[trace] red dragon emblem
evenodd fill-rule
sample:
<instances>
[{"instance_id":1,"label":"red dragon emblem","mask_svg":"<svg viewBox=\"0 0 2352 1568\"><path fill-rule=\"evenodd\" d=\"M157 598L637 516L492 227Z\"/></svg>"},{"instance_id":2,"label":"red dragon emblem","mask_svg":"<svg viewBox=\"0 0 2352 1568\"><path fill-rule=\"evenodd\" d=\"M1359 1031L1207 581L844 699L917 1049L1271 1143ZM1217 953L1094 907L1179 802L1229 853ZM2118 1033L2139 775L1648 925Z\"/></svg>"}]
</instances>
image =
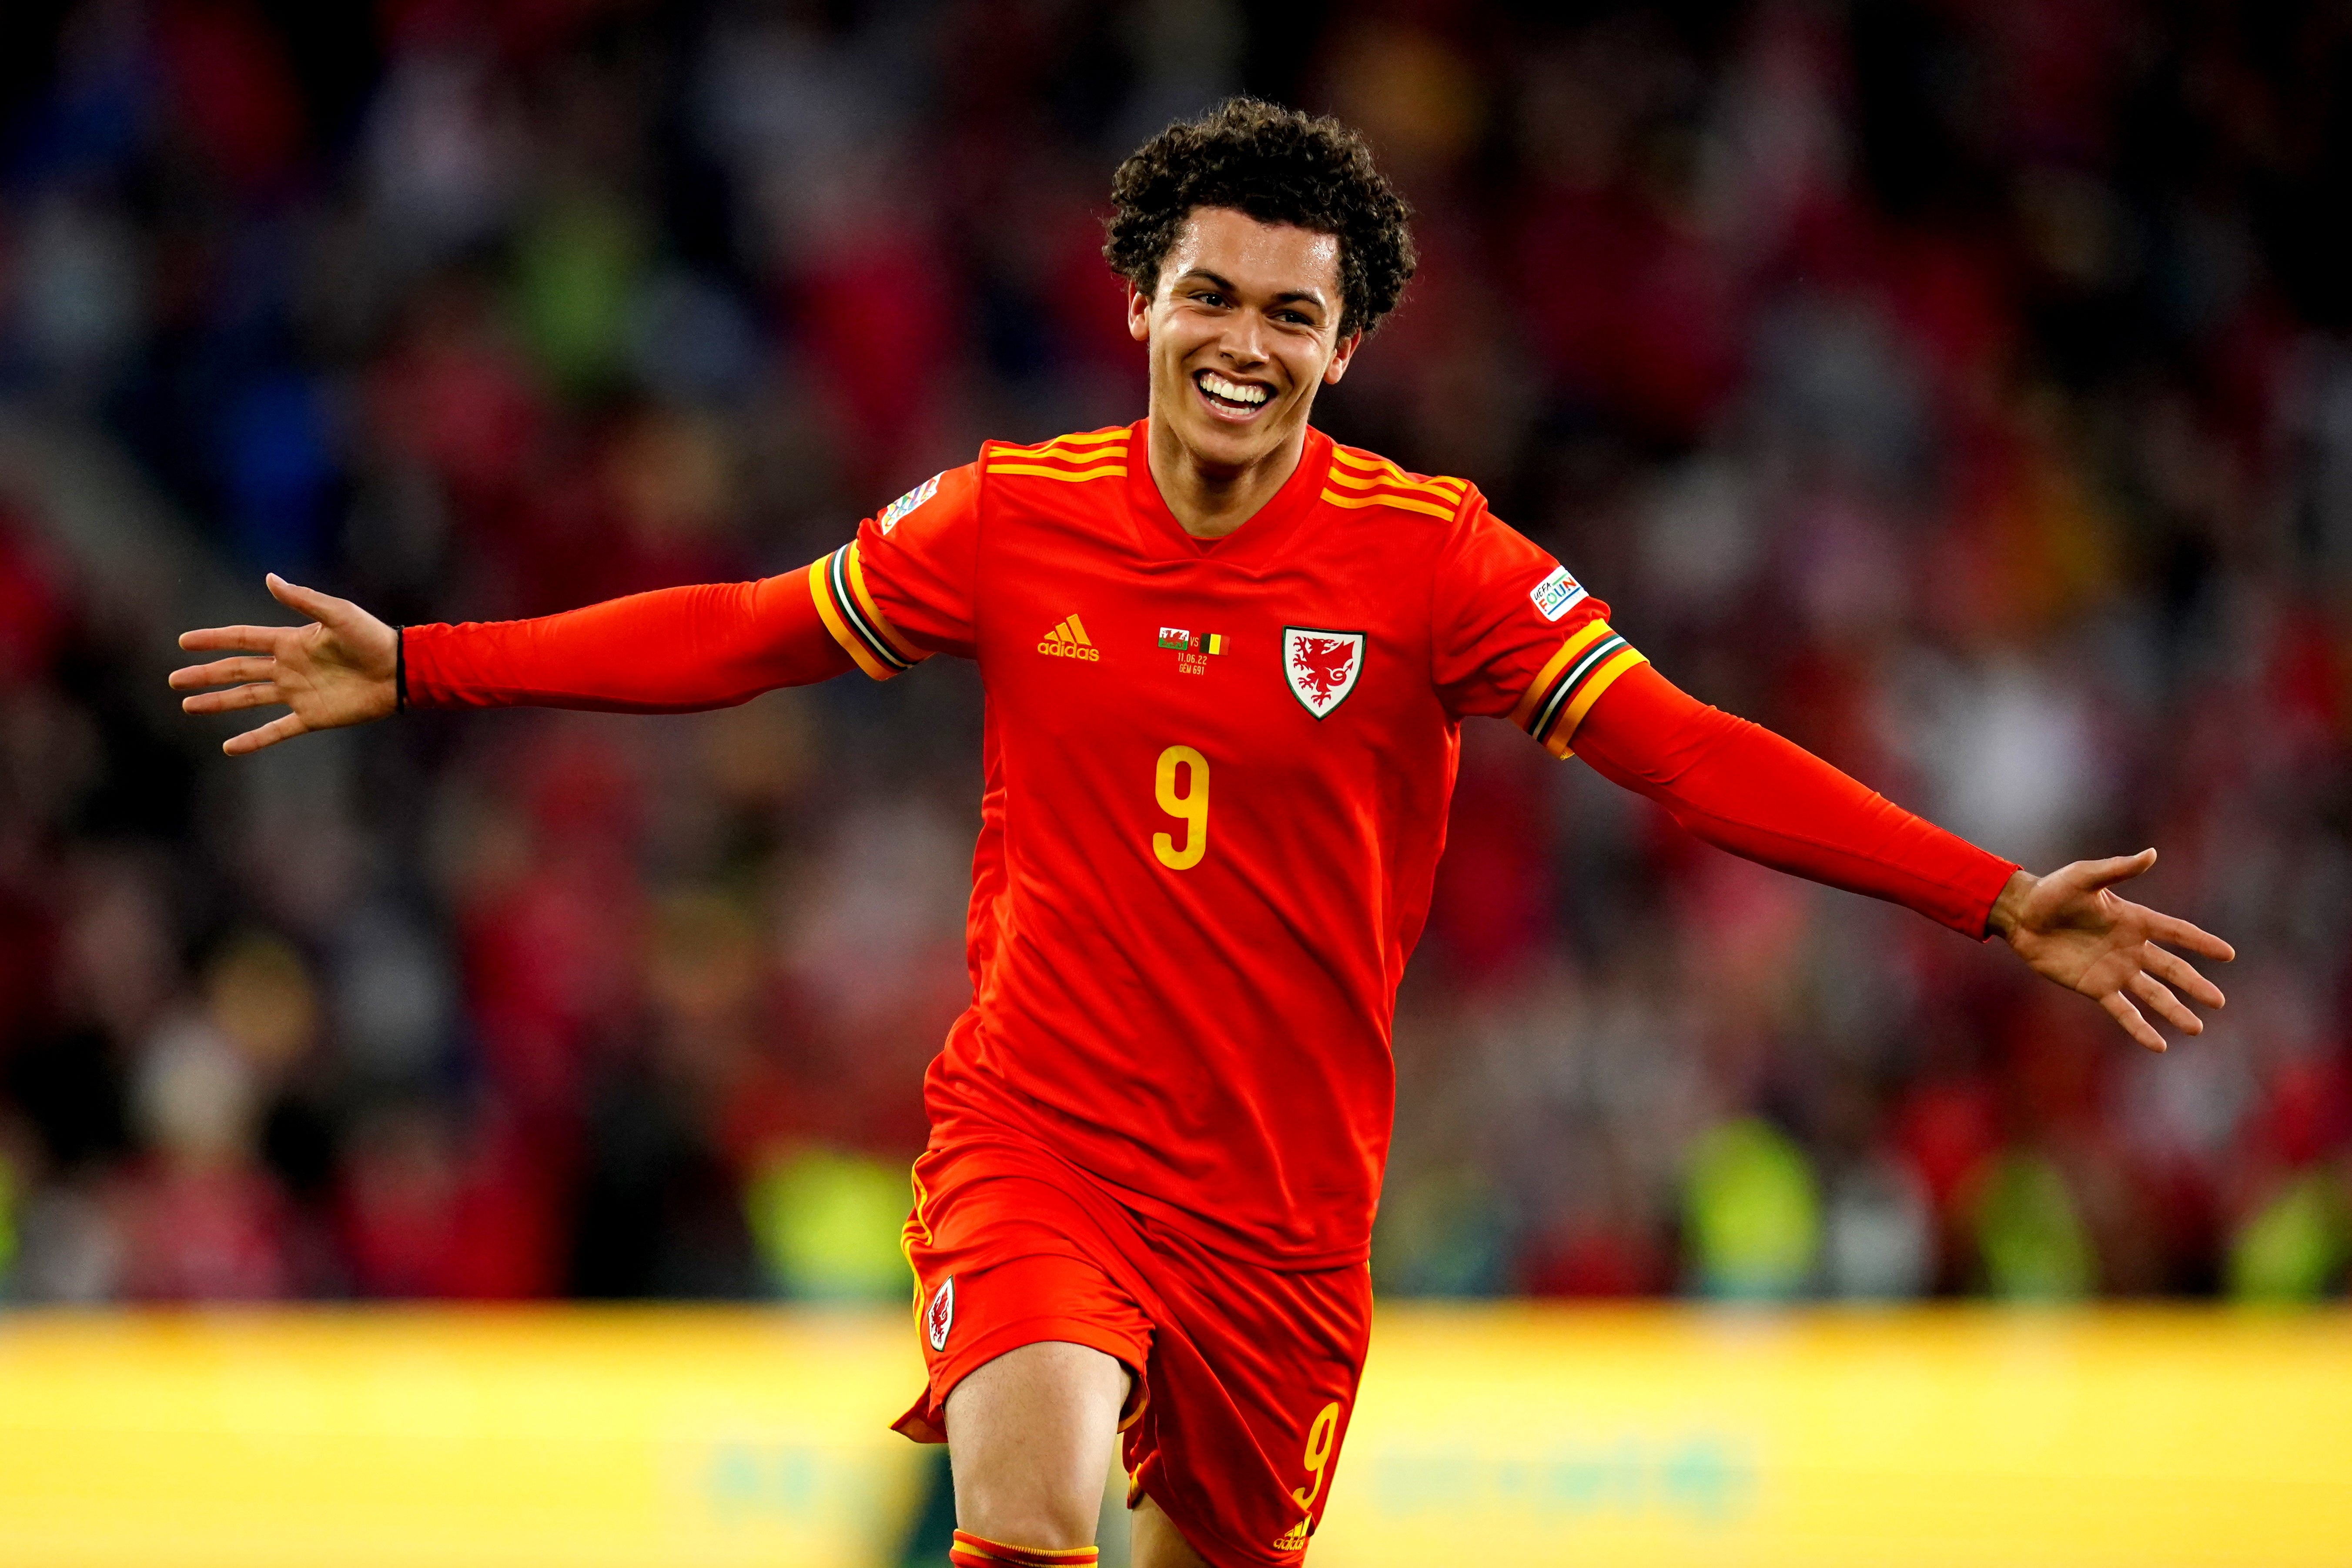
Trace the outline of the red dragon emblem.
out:
<instances>
[{"instance_id":1,"label":"red dragon emblem","mask_svg":"<svg viewBox=\"0 0 2352 1568\"><path fill-rule=\"evenodd\" d=\"M943 1352L954 1316L954 1280L951 1275L940 1286L931 1298L925 1313L925 1327L929 1342L935 1352Z\"/></svg>"},{"instance_id":2,"label":"red dragon emblem","mask_svg":"<svg viewBox=\"0 0 2352 1568\"><path fill-rule=\"evenodd\" d=\"M1344 700L1358 680L1363 663L1364 633L1286 626L1284 630L1285 671L1293 692L1314 718L1323 719Z\"/></svg>"}]
</instances>

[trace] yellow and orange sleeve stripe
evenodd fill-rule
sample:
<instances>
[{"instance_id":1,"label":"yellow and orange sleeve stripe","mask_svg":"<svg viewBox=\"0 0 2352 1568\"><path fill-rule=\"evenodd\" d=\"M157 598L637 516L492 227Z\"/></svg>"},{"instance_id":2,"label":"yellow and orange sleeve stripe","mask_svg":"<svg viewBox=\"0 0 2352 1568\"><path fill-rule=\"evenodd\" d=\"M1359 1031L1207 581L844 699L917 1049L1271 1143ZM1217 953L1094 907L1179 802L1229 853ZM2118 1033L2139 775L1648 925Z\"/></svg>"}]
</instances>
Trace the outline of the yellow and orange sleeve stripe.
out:
<instances>
[{"instance_id":1,"label":"yellow and orange sleeve stripe","mask_svg":"<svg viewBox=\"0 0 2352 1568\"><path fill-rule=\"evenodd\" d=\"M1450 520L1457 513L1468 491L1466 481L1448 477L1423 478L1411 475L1388 459L1353 447L1337 447L1320 499L1328 504L1349 509L1388 507Z\"/></svg>"},{"instance_id":2,"label":"yellow and orange sleeve stripe","mask_svg":"<svg viewBox=\"0 0 2352 1568\"><path fill-rule=\"evenodd\" d=\"M1045 443L1027 447L991 442L983 453L982 472L991 475L1011 475L1074 482L1126 476L1130 430L1123 426L1063 436Z\"/></svg>"},{"instance_id":3,"label":"yellow and orange sleeve stripe","mask_svg":"<svg viewBox=\"0 0 2352 1568\"><path fill-rule=\"evenodd\" d=\"M865 673L877 680L887 679L929 657L893 627L873 599L865 583L856 540L814 563L808 575L816 610L830 633Z\"/></svg>"},{"instance_id":4,"label":"yellow and orange sleeve stripe","mask_svg":"<svg viewBox=\"0 0 2352 1568\"><path fill-rule=\"evenodd\" d=\"M1578 727L1599 698L1629 670L1648 660L1603 620L1594 620L1577 629L1548 660L1522 697L1511 718L1556 756L1564 759L1571 755L1571 742Z\"/></svg>"}]
</instances>

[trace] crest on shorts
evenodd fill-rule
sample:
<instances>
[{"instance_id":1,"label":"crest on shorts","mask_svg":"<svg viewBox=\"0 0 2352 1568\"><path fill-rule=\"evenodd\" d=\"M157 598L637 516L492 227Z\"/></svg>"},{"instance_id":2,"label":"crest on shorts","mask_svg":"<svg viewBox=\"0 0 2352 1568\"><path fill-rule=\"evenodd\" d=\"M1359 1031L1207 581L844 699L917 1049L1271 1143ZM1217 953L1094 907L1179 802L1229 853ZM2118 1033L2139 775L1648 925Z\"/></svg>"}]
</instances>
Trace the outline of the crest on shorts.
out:
<instances>
[{"instance_id":1,"label":"crest on shorts","mask_svg":"<svg viewBox=\"0 0 2352 1568\"><path fill-rule=\"evenodd\" d=\"M924 1315L924 1323L928 1341L934 1352L943 1352L952 1323L954 1313L954 1278L950 1276L931 1297Z\"/></svg>"},{"instance_id":2,"label":"crest on shorts","mask_svg":"<svg viewBox=\"0 0 2352 1568\"><path fill-rule=\"evenodd\" d=\"M1365 633L1287 626L1283 629L1283 658L1285 676L1295 696L1315 719L1322 720L1349 694L1362 671Z\"/></svg>"}]
</instances>

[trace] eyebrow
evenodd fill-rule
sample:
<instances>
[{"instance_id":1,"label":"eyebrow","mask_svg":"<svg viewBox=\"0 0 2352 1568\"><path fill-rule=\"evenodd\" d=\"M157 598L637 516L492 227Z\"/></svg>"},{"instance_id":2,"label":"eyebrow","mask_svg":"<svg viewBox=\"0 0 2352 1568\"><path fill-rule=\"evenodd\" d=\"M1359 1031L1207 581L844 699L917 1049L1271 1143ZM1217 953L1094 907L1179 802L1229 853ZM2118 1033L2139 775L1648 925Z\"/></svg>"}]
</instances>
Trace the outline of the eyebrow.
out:
<instances>
[{"instance_id":1,"label":"eyebrow","mask_svg":"<svg viewBox=\"0 0 2352 1568\"><path fill-rule=\"evenodd\" d=\"M1272 303L1278 304L1304 302L1313 304L1319 308L1328 309L1328 303L1319 293L1312 290L1286 290L1274 295ZM1236 293L1240 291L1230 280L1204 268L1195 267L1180 276L1178 282L1196 279L1207 281L1228 292Z\"/></svg>"}]
</instances>

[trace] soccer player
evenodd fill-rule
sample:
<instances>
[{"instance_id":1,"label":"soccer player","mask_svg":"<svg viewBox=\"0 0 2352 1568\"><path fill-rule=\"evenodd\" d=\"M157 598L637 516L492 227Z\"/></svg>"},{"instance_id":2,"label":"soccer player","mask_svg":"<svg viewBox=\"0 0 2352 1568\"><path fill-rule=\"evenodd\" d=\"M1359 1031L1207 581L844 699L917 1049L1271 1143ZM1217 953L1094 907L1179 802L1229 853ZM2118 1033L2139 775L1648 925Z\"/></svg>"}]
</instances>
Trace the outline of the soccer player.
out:
<instances>
[{"instance_id":1,"label":"soccer player","mask_svg":"<svg viewBox=\"0 0 2352 1568\"><path fill-rule=\"evenodd\" d=\"M225 742L230 754L414 708L535 704L640 711L704 710L852 669L886 680L941 652L976 660L986 688L985 789L968 931L974 996L926 1078L930 1129L905 1232L929 1381L898 1428L950 1447L961 1565L1090 1563L1103 1456L1123 1432L1139 1564L1295 1564L1331 1494L1370 1326L1367 1248L1391 1130L1392 998L1429 903L1465 718L1498 717L1661 804L1699 837L1770 866L1905 904L1976 940L1998 936L2035 971L2095 1000L2139 1044L2164 1048L2142 1007L2189 1035L2222 994L2162 943L2226 960L2226 943L2112 890L2154 864L2154 851L2032 875L1900 809L1796 746L1687 697L1651 668L1570 571L1491 514L1477 488L1335 444L1308 421L1318 388L1339 383L1412 272L1405 208L1346 127L1248 100L1156 135L1118 171L1107 251L1150 367L1145 419L1028 446L996 441L887 506L814 565L761 582L655 591L537 621L391 628L352 604L270 577L270 591L310 625L191 631L182 647L230 656L173 674L194 713L284 704L290 711Z\"/></svg>"}]
</instances>

